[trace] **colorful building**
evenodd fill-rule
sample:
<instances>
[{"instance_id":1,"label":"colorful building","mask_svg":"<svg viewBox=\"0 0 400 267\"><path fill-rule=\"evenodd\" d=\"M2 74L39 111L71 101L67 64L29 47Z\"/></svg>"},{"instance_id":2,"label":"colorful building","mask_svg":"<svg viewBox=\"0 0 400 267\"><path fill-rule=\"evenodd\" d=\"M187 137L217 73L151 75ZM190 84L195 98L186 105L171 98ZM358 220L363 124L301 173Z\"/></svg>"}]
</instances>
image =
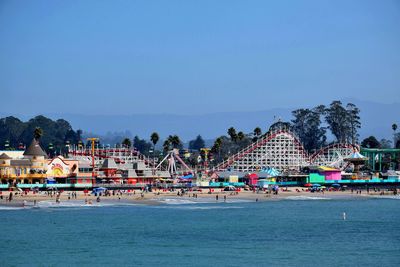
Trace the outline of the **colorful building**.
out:
<instances>
[{"instance_id":1,"label":"colorful building","mask_svg":"<svg viewBox=\"0 0 400 267\"><path fill-rule=\"evenodd\" d=\"M318 169L318 171L321 175L325 176L325 180L341 180L342 178L341 174L341 170L329 167L324 166L320 166Z\"/></svg>"},{"instance_id":2,"label":"colorful building","mask_svg":"<svg viewBox=\"0 0 400 267\"><path fill-rule=\"evenodd\" d=\"M56 157L48 160L47 173L47 181L55 181L58 183L84 184L93 184L92 173L92 168L89 161L85 161L76 159L67 159L61 156Z\"/></svg>"},{"instance_id":3,"label":"colorful building","mask_svg":"<svg viewBox=\"0 0 400 267\"><path fill-rule=\"evenodd\" d=\"M21 156L21 152L17 151L10 151L12 152L4 151L0 156L0 179L2 184L8 184L12 185L21 184L29 184L44 183L46 178L47 166L46 154L40 146L39 142L34 138L29 146Z\"/></svg>"},{"instance_id":4,"label":"colorful building","mask_svg":"<svg viewBox=\"0 0 400 267\"><path fill-rule=\"evenodd\" d=\"M320 166L316 167L311 167L309 168L309 172L310 172L308 177L306 180L307 183L325 183L325 181L338 181L342 179L342 177L341 170L329 167L323 166Z\"/></svg>"}]
</instances>

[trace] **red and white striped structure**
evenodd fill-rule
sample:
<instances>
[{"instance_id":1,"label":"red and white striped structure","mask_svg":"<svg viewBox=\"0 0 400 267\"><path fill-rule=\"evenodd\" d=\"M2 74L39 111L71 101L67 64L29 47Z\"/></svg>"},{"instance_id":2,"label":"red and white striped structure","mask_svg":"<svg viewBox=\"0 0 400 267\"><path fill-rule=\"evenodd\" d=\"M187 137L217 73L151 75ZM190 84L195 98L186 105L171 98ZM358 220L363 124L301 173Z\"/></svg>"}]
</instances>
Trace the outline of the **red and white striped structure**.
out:
<instances>
[{"instance_id":1,"label":"red and white striped structure","mask_svg":"<svg viewBox=\"0 0 400 267\"><path fill-rule=\"evenodd\" d=\"M152 164L154 165L152 160L150 158L146 157L138 151L132 148L95 148L94 151L95 166L101 166L104 160L108 158L113 158L117 164L130 164L136 162L144 162L150 169ZM92 160L92 151L90 147L85 147L78 149L73 149L69 151L69 157L74 159L90 161Z\"/></svg>"},{"instance_id":2,"label":"red and white striped structure","mask_svg":"<svg viewBox=\"0 0 400 267\"><path fill-rule=\"evenodd\" d=\"M317 165L324 166L328 166L343 169L349 164L343 160L360 149L355 145L347 144L334 144L321 149L312 155L309 155L297 137L293 133L288 130L282 130L278 129L269 132L261 138L247 147L235 154L231 156L216 167L217 170L228 170L244 172L254 172L266 167L271 167L283 172L298 172L304 167Z\"/></svg>"}]
</instances>

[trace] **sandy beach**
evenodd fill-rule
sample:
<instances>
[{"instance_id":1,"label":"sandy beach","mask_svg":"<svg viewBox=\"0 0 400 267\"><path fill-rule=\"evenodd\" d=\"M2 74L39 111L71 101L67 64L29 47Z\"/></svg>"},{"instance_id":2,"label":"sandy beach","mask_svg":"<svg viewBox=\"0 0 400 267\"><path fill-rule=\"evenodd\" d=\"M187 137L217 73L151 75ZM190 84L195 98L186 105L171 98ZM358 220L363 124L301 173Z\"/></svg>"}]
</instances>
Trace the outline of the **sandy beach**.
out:
<instances>
[{"instance_id":1,"label":"sandy beach","mask_svg":"<svg viewBox=\"0 0 400 267\"><path fill-rule=\"evenodd\" d=\"M59 198L59 202L65 202L72 201L77 202L81 201L86 204L96 203L97 201L104 202L117 202L132 203L152 205L162 204L166 199L170 199L200 201L204 200L220 202L241 201L268 201L288 199L313 199L356 198L360 199L371 197L381 197L393 196L393 191L382 190L378 192L361 190L360 193L355 190L337 191L311 192L301 187L293 187L286 190L280 190L278 194L275 194L262 191L247 191L235 192L223 191L223 189L215 189L211 194L207 188L200 191L188 191L182 195L177 193L181 190L176 190L172 192L155 189L151 192L142 192L141 190L121 191L116 191L108 196L103 195L97 196L91 193L86 194L82 191L76 191L76 197L73 196L72 191L59 192L59 197L54 192L52 196L45 192L34 193L32 192L13 192L12 202L8 200L10 192L4 191L1 193L0 205L7 206L14 206L33 205L41 201L57 202L57 198Z\"/></svg>"}]
</instances>

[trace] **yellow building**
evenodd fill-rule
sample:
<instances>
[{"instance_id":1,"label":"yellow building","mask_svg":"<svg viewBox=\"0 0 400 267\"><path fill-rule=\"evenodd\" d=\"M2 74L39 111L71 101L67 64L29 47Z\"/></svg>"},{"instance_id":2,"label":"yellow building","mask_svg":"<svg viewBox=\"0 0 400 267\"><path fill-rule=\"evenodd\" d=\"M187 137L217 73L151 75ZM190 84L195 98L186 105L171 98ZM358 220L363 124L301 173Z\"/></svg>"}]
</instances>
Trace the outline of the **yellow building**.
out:
<instances>
[{"instance_id":1,"label":"yellow building","mask_svg":"<svg viewBox=\"0 0 400 267\"><path fill-rule=\"evenodd\" d=\"M0 180L2 184L10 184L14 185L18 183L20 184L24 184L44 183L45 177L46 179L47 165L46 154L40 146L39 142L37 140L33 139L32 143L29 146L25 151L22 158L19 157L15 157L16 152L9 153L6 151L0 155Z\"/></svg>"}]
</instances>

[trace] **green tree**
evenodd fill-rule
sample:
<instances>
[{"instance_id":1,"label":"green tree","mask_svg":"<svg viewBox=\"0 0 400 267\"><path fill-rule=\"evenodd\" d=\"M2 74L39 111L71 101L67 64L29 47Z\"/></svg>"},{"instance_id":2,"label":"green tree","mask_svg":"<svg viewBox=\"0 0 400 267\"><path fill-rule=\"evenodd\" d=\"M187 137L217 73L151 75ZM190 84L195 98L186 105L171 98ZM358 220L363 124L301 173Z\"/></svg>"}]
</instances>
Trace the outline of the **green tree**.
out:
<instances>
[{"instance_id":1,"label":"green tree","mask_svg":"<svg viewBox=\"0 0 400 267\"><path fill-rule=\"evenodd\" d=\"M298 136L304 147L308 151L312 151L321 147L326 144L326 128L321 126L321 117L324 110L324 106L320 106L311 110L309 109L298 109L292 112L294 118L292 121L292 129L296 134Z\"/></svg>"},{"instance_id":2,"label":"green tree","mask_svg":"<svg viewBox=\"0 0 400 267\"><path fill-rule=\"evenodd\" d=\"M237 140L241 141L244 140L245 136L245 134L241 131L239 132L238 132L237 136Z\"/></svg>"},{"instance_id":3,"label":"green tree","mask_svg":"<svg viewBox=\"0 0 400 267\"><path fill-rule=\"evenodd\" d=\"M143 139L141 139L136 135L133 140L133 146L141 153L145 155L148 155L150 150L152 146L152 144Z\"/></svg>"},{"instance_id":4,"label":"green tree","mask_svg":"<svg viewBox=\"0 0 400 267\"><path fill-rule=\"evenodd\" d=\"M359 135L357 130L361 128L360 115L359 117L360 111L354 104L350 103L349 102L346 106L347 112L348 123L350 126L350 139L352 144L357 144Z\"/></svg>"},{"instance_id":5,"label":"green tree","mask_svg":"<svg viewBox=\"0 0 400 267\"><path fill-rule=\"evenodd\" d=\"M175 135L170 135L168 138L168 140L170 144L172 147L173 148L181 148L182 146L181 140L180 140L179 136Z\"/></svg>"},{"instance_id":6,"label":"green tree","mask_svg":"<svg viewBox=\"0 0 400 267\"><path fill-rule=\"evenodd\" d=\"M196 139L190 141L189 144L189 149L194 150L200 151L200 149L205 147L205 143L202 137L200 136L202 135L198 135L196 138Z\"/></svg>"},{"instance_id":7,"label":"green tree","mask_svg":"<svg viewBox=\"0 0 400 267\"><path fill-rule=\"evenodd\" d=\"M39 127L36 127L34 131L34 140L35 138L38 142L39 141L43 134L43 130Z\"/></svg>"},{"instance_id":8,"label":"green tree","mask_svg":"<svg viewBox=\"0 0 400 267\"><path fill-rule=\"evenodd\" d=\"M393 138L393 142L395 149L397 145L397 140L396 131L398 127L396 123L394 123L392 124L393 136L394 136Z\"/></svg>"},{"instance_id":9,"label":"green tree","mask_svg":"<svg viewBox=\"0 0 400 267\"><path fill-rule=\"evenodd\" d=\"M260 127L256 127L253 131L254 138L253 141L255 141L262 135L262 131Z\"/></svg>"},{"instance_id":10,"label":"green tree","mask_svg":"<svg viewBox=\"0 0 400 267\"><path fill-rule=\"evenodd\" d=\"M158 142L159 140L159 136L157 132L153 132L150 137L151 142L153 143L154 149L155 151L155 146Z\"/></svg>"},{"instance_id":11,"label":"green tree","mask_svg":"<svg viewBox=\"0 0 400 267\"><path fill-rule=\"evenodd\" d=\"M342 143L347 142L355 144L358 140L358 131L361 127L360 116L360 111L353 103L348 103L345 108L343 106L341 101L333 101L330 105L325 111L326 116L325 119L328 124L328 127L336 138L337 141Z\"/></svg>"},{"instance_id":12,"label":"green tree","mask_svg":"<svg viewBox=\"0 0 400 267\"><path fill-rule=\"evenodd\" d=\"M130 148L132 144L130 139L128 138L124 138L122 142L122 145L126 148Z\"/></svg>"},{"instance_id":13,"label":"green tree","mask_svg":"<svg viewBox=\"0 0 400 267\"><path fill-rule=\"evenodd\" d=\"M236 129L234 127L230 127L227 132L233 142L236 142L237 140L237 136Z\"/></svg>"},{"instance_id":14,"label":"green tree","mask_svg":"<svg viewBox=\"0 0 400 267\"><path fill-rule=\"evenodd\" d=\"M166 139L163 144L163 149L165 153L169 151L170 149L171 144L169 140L170 139Z\"/></svg>"},{"instance_id":15,"label":"green tree","mask_svg":"<svg viewBox=\"0 0 400 267\"><path fill-rule=\"evenodd\" d=\"M157 132L153 132L150 137L150 139L153 144L153 159L155 156L155 147L159 140L159 136Z\"/></svg>"},{"instance_id":16,"label":"green tree","mask_svg":"<svg viewBox=\"0 0 400 267\"><path fill-rule=\"evenodd\" d=\"M351 131L349 122L349 118L347 110L342 106L342 101L333 101L330 105L326 110L326 116L325 118L329 128L335 137L337 141L343 143L347 141Z\"/></svg>"},{"instance_id":17,"label":"green tree","mask_svg":"<svg viewBox=\"0 0 400 267\"><path fill-rule=\"evenodd\" d=\"M268 132L279 131L288 131L292 130L291 128L291 124L288 122L284 122L279 119L278 121L274 123L269 127Z\"/></svg>"},{"instance_id":18,"label":"green tree","mask_svg":"<svg viewBox=\"0 0 400 267\"><path fill-rule=\"evenodd\" d=\"M361 146L365 148L379 148L380 146L380 144L378 140L373 136L369 136L369 137L364 139L361 143Z\"/></svg>"},{"instance_id":19,"label":"green tree","mask_svg":"<svg viewBox=\"0 0 400 267\"><path fill-rule=\"evenodd\" d=\"M35 138L40 137L40 141L42 146L47 148L50 143L52 143L55 151L66 151L66 144L74 144L78 143L80 137L77 132L74 131L68 121L61 119L54 121L41 115L39 115L26 122L23 122L16 118L12 117L7 117L0 120L0 144L4 144L5 140L9 140L10 146L14 148L19 147L21 143L27 145L32 141L32 133L35 133L36 128L40 128L42 131L42 135L38 131Z\"/></svg>"},{"instance_id":20,"label":"green tree","mask_svg":"<svg viewBox=\"0 0 400 267\"><path fill-rule=\"evenodd\" d=\"M16 148L21 140L20 136L25 129L26 128L26 124L17 118L12 116L8 117L2 118L0 120L0 147L4 147L6 149L12 149L12 150ZM32 133L31 131L30 135L30 139L32 139L31 135Z\"/></svg>"},{"instance_id":21,"label":"green tree","mask_svg":"<svg viewBox=\"0 0 400 267\"><path fill-rule=\"evenodd\" d=\"M222 143L222 139L223 138L219 137L214 141L214 143L211 149L211 150L213 153L220 152L220 150Z\"/></svg>"},{"instance_id":22,"label":"green tree","mask_svg":"<svg viewBox=\"0 0 400 267\"><path fill-rule=\"evenodd\" d=\"M257 127L253 130L253 134L258 137L259 136L262 134L262 131L260 127Z\"/></svg>"}]
</instances>

